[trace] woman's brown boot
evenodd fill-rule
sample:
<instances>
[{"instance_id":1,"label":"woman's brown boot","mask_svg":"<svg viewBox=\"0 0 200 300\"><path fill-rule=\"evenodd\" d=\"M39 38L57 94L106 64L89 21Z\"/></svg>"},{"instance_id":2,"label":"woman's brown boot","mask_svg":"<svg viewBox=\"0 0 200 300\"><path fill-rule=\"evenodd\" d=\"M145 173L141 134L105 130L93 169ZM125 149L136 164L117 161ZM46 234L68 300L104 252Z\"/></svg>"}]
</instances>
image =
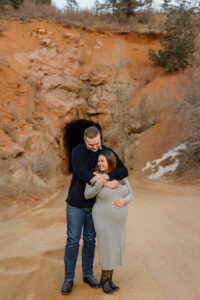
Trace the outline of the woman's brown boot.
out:
<instances>
[{"instance_id":1,"label":"woman's brown boot","mask_svg":"<svg viewBox=\"0 0 200 300\"><path fill-rule=\"evenodd\" d=\"M102 287L103 292L106 293L111 293L113 292L113 288L112 290L110 282L111 275L111 271L109 270L102 270L102 273L100 283Z\"/></svg>"},{"instance_id":2,"label":"woman's brown boot","mask_svg":"<svg viewBox=\"0 0 200 300\"><path fill-rule=\"evenodd\" d=\"M113 271L115 270L111 270L110 284L111 287L113 291L119 290L119 286L116 286L114 282L112 281Z\"/></svg>"}]
</instances>

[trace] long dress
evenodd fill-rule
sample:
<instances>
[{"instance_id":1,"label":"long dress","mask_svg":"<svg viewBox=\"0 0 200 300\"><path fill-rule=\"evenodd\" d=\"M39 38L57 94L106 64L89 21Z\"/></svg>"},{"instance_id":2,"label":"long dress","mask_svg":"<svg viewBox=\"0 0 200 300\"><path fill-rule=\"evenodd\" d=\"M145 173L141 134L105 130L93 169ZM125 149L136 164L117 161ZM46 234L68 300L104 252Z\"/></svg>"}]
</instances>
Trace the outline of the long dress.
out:
<instances>
[{"instance_id":1,"label":"long dress","mask_svg":"<svg viewBox=\"0 0 200 300\"><path fill-rule=\"evenodd\" d=\"M96 201L93 207L92 214L95 228L97 236L99 252L99 261L101 266L103 270L111 270L120 265L124 266L125 264L126 233L126 222L128 214L128 208L127 204L131 201L133 197L133 192L131 188L130 184L127 178L123 179L123 184L119 184L119 185L116 189L112 189L104 186L98 183L96 183L92 186L86 183L85 192L85 198L88 199L92 198L96 196ZM126 205L121 208L117 208L112 205L113 202L119 198L123 198L126 202Z\"/></svg>"}]
</instances>

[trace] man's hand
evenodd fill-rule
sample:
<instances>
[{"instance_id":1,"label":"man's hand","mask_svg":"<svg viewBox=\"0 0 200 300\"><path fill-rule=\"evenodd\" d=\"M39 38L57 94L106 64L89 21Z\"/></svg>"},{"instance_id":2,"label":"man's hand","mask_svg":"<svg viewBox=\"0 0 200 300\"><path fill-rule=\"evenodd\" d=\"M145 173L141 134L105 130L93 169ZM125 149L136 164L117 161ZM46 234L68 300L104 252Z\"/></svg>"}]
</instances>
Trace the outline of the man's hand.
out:
<instances>
[{"instance_id":1,"label":"man's hand","mask_svg":"<svg viewBox=\"0 0 200 300\"><path fill-rule=\"evenodd\" d=\"M105 185L106 187L114 189L118 187L119 183L117 180L113 180L111 181L107 181L104 183L104 187Z\"/></svg>"},{"instance_id":2,"label":"man's hand","mask_svg":"<svg viewBox=\"0 0 200 300\"><path fill-rule=\"evenodd\" d=\"M109 176L106 174L97 174L90 180L90 184L92 185L96 183L97 182L101 183L101 184L104 184L108 179L109 181ZM102 182L104 183L102 183L100 182ZM100 181L99 180L100 178Z\"/></svg>"},{"instance_id":3,"label":"man's hand","mask_svg":"<svg viewBox=\"0 0 200 300\"><path fill-rule=\"evenodd\" d=\"M90 184L93 185L95 184L98 178L98 175L96 175L90 180Z\"/></svg>"},{"instance_id":4,"label":"man's hand","mask_svg":"<svg viewBox=\"0 0 200 300\"><path fill-rule=\"evenodd\" d=\"M116 208L121 208L126 205L126 201L122 198L118 198L117 200L112 203L112 205Z\"/></svg>"}]
</instances>

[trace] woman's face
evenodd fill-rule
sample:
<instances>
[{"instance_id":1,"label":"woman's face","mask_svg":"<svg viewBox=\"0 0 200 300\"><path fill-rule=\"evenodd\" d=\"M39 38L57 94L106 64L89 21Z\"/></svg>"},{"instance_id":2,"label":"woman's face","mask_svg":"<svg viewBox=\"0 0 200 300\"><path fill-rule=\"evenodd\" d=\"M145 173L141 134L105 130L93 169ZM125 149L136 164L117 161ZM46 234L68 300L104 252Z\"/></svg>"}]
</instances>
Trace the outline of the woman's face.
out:
<instances>
[{"instance_id":1,"label":"woman's face","mask_svg":"<svg viewBox=\"0 0 200 300\"><path fill-rule=\"evenodd\" d=\"M108 172L108 163L106 157L102 155L99 155L98 160L98 167L101 172Z\"/></svg>"}]
</instances>

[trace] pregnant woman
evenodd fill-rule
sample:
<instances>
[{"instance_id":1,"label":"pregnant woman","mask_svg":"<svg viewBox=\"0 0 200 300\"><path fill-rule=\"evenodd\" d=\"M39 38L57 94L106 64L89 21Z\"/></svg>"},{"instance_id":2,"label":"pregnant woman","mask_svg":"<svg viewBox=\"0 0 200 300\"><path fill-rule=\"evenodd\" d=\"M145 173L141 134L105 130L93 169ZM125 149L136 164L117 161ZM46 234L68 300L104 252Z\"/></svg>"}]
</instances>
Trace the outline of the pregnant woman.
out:
<instances>
[{"instance_id":1,"label":"pregnant woman","mask_svg":"<svg viewBox=\"0 0 200 300\"><path fill-rule=\"evenodd\" d=\"M92 186L86 183L85 193L85 197L87 200L96 196L96 202L93 207L92 214L98 241L99 253L99 259L102 270L101 283L102 288L105 293L111 293L115 290L119 289L112 280L113 270L117 265L125 266L125 261L126 222L128 214L128 208L127 204L133 199L133 192L127 178L121 180L115 189L109 187L110 182L105 179L99 178L96 183ZM114 154L111 151L105 150L100 153L98 158L97 169L95 173L97 175L112 172L116 167L116 159Z\"/></svg>"}]
</instances>

